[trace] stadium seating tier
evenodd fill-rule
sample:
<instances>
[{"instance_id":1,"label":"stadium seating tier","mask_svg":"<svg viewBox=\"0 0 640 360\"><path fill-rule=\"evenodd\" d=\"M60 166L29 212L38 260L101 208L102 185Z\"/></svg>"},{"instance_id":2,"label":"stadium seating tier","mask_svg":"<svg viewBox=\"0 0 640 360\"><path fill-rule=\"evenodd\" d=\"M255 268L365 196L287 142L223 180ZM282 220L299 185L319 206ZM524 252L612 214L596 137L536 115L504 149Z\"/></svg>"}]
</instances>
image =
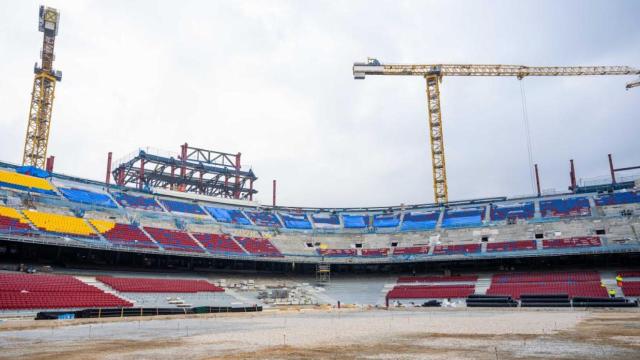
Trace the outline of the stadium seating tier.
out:
<instances>
[{"instance_id":1,"label":"stadium seating tier","mask_svg":"<svg viewBox=\"0 0 640 360\"><path fill-rule=\"evenodd\" d=\"M121 206L126 207L140 209L163 212L164 211L160 205L155 201L155 199L150 197L121 192L112 192L112 195L114 198Z\"/></svg>"},{"instance_id":2,"label":"stadium seating tier","mask_svg":"<svg viewBox=\"0 0 640 360\"><path fill-rule=\"evenodd\" d=\"M47 213L30 210L25 210L23 213L38 229L49 232L87 237L97 237L97 234L93 230L83 219L64 215Z\"/></svg>"},{"instance_id":3,"label":"stadium seating tier","mask_svg":"<svg viewBox=\"0 0 640 360\"><path fill-rule=\"evenodd\" d=\"M110 221L91 219L90 222L107 240L115 245L139 248L158 249L158 247L144 232L134 225L117 223Z\"/></svg>"},{"instance_id":4,"label":"stadium seating tier","mask_svg":"<svg viewBox=\"0 0 640 360\"><path fill-rule=\"evenodd\" d=\"M124 292L162 293L185 293L208 292L222 292L225 290L204 280L163 279L151 278L130 278L103 276L98 276L97 280L106 284L117 291Z\"/></svg>"},{"instance_id":5,"label":"stadium seating tier","mask_svg":"<svg viewBox=\"0 0 640 360\"><path fill-rule=\"evenodd\" d=\"M465 298L474 293L475 289L475 285L435 285L431 286L423 285L396 285L387 295L387 299L434 299L457 298Z\"/></svg>"},{"instance_id":6,"label":"stadium seating tier","mask_svg":"<svg viewBox=\"0 0 640 360\"><path fill-rule=\"evenodd\" d=\"M5 187L24 191L28 191L50 195L56 195L53 186L45 179L13 172L2 170L0 170L0 187Z\"/></svg>"},{"instance_id":7,"label":"stadium seating tier","mask_svg":"<svg viewBox=\"0 0 640 360\"><path fill-rule=\"evenodd\" d=\"M286 228L295 229L312 229L312 226L306 214L302 213L300 214L284 213L280 213L280 216L282 219Z\"/></svg>"},{"instance_id":8,"label":"stadium seating tier","mask_svg":"<svg viewBox=\"0 0 640 360\"><path fill-rule=\"evenodd\" d=\"M165 208L171 212L175 212L191 214L200 215L207 215L204 211L198 204L172 200L162 199L158 200L165 206Z\"/></svg>"},{"instance_id":9,"label":"stadium seating tier","mask_svg":"<svg viewBox=\"0 0 640 360\"><path fill-rule=\"evenodd\" d=\"M601 283L601 279L599 273L591 271L585 271L583 272L535 273L537 272L526 273L494 274L490 286L487 290L487 295L493 295L510 296L515 299L519 299L523 295L568 295L570 298L578 296L583 297L608 297L607 290Z\"/></svg>"},{"instance_id":10,"label":"stadium seating tier","mask_svg":"<svg viewBox=\"0 0 640 360\"><path fill-rule=\"evenodd\" d=\"M222 253L243 254L245 253L242 249L229 235L223 234L199 233L191 233L209 252L218 253Z\"/></svg>"},{"instance_id":11,"label":"stadium seating tier","mask_svg":"<svg viewBox=\"0 0 640 360\"><path fill-rule=\"evenodd\" d=\"M562 218L567 217L573 217L586 216L590 215L590 206L588 198L584 197L577 197L573 198L566 198L540 201L540 210L542 217L558 217Z\"/></svg>"},{"instance_id":12,"label":"stadium seating tier","mask_svg":"<svg viewBox=\"0 0 640 360\"><path fill-rule=\"evenodd\" d=\"M38 275L3 273L0 277L0 310L42 309L83 308L108 307L130 307L132 304L114 295L106 293L71 276L59 275Z\"/></svg>"},{"instance_id":13,"label":"stadium seating tier","mask_svg":"<svg viewBox=\"0 0 640 360\"><path fill-rule=\"evenodd\" d=\"M201 253L205 251L202 248L192 240L188 233L180 230L174 230L151 227L144 227L144 230L150 235L166 250L189 252L196 252Z\"/></svg>"},{"instance_id":14,"label":"stadium seating tier","mask_svg":"<svg viewBox=\"0 0 640 360\"><path fill-rule=\"evenodd\" d=\"M236 239L250 254L258 256L283 257L283 256L280 252L268 239L260 238L240 237L236 237Z\"/></svg>"}]
</instances>

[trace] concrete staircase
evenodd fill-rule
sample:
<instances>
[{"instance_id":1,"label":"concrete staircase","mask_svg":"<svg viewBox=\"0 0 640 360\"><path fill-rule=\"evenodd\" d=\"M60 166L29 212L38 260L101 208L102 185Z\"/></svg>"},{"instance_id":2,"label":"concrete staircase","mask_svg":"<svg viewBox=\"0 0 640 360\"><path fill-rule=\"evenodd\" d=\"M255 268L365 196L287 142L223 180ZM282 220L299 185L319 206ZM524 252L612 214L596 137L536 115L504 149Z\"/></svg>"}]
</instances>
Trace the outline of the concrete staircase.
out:
<instances>
[{"instance_id":1,"label":"concrete staircase","mask_svg":"<svg viewBox=\"0 0 640 360\"><path fill-rule=\"evenodd\" d=\"M135 305L136 301L127 298L117 291L103 283L99 281L94 277L86 276L75 276L75 278L83 282L88 285L95 287L101 290L106 293L111 294L123 300L131 303Z\"/></svg>"},{"instance_id":2,"label":"concrete staircase","mask_svg":"<svg viewBox=\"0 0 640 360\"><path fill-rule=\"evenodd\" d=\"M99 239L104 243L108 243L108 242L101 232L87 219L83 219L86 224L97 234Z\"/></svg>"},{"instance_id":3,"label":"concrete staircase","mask_svg":"<svg viewBox=\"0 0 640 360\"><path fill-rule=\"evenodd\" d=\"M486 273L479 275L478 279L476 283L474 294L483 295L485 295L487 291L491 284L491 282L492 274Z\"/></svg>"},{"instance_id":4,"label":"concrete staircase","mask_svg":"<svg viewBox=\"0 0 640 360\"><path fill-rule=\"evenodd\" d=\"M157 241L145 230L143 226L136 226L159 248L159 249L163 251L165 250L162 245Z\"/></svg>"},{"instance_id":5,"label":"concrete staircase","mask_svg":"<svg viewBox=\"0 0 640 360\"><path fill-rule=\"evenodd\" d=\"M602 280L602 282L606 287L607 291L611 290L615 290L616 291L616 295L617 297L624 296L622 289L617 285L617 282L615 278L616 278L617 274L615 271L600 271L600 275Z\"/></svg>"}]
</instances>

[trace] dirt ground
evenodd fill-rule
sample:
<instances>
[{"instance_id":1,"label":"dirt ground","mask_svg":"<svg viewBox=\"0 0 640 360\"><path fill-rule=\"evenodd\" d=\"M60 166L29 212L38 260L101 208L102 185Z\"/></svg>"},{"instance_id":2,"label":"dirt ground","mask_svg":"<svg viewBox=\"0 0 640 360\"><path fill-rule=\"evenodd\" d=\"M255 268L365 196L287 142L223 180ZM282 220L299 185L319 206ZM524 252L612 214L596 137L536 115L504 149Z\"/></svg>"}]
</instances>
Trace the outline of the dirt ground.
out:
<instances>
[{"instance_id":1,"label":"dirt ground","mask_svg":"<svg viewBox=\"0 0 640 360\"><path fill-rule=\"evenodd\" d=\"M582 311L543 309L466 309L336 310L270 311L258 314L236 314L154 318L59 321L6 321L0 324L0 359L171 359L187 357L191 359L498 359L640 359L640 313L637 309Z\"/></svg>"}]
</instances>

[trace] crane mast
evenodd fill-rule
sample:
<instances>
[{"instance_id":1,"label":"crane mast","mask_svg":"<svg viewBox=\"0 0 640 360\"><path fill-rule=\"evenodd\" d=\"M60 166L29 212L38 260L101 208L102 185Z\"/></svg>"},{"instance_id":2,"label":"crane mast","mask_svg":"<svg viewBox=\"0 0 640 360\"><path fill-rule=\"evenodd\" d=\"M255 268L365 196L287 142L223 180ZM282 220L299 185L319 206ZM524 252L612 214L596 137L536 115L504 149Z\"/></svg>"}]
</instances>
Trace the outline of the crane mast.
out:
<instances>
[{"instance_id":1,"label":"crane mast","mask_svg":"<svg viewBox=\"0 0 640 360\"><path fill-rule=\"evenodd\" d=\"M59 12L54 8L41 6L39 12L39 31L44 33L41 55L42 64L39 68L37 62L34 67L34 79L23 156L22 165L29 165L41 168L45 167L53 101L55 96L55 86L57 81L61 81L61 72L53 69L55 39L58 33L59 20L60 16Z\"/></svg>"},{"instance_id":2,"label":"crane mast","mask_svg":"<svg viewBox=\"0 0 640 360\"><path fill-rule=\"evenodd\" d=\"M440 100L440 84L443 76L508 76L520 79L529 76L576 76L599 75L625 75L640 74L640 69L624 66L550 66L534 67L518 65L483 65L461 64L382 64L376 59L370 57L366 63L354 63L353 68L354 79L364 79L368 75L391 75L420 76L425 78L427 87L426 88L429 130L431 149L434 195L436 203L443 204L448 202L448 192ZM626 85L627 89L640 85L640 81Z\"/></svg>"}]
</instances>

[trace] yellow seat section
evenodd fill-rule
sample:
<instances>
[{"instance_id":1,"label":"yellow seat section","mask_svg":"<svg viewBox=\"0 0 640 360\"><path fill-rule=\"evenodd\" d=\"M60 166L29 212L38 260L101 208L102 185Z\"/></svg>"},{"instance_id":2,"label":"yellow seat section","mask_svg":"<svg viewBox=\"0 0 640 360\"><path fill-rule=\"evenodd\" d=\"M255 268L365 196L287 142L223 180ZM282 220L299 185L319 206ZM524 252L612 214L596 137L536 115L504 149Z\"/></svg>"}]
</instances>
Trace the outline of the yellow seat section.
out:
<instances>
[{"instance_id":1,"label":"yellow seat section","mask_svg":"<svg viewBox=\"0 0 640 360\"><path fill-rule=\"evenodd\" d=\"M4 207L0 206L0 216L8 217L14 219L18 220L22 223L28 223L27 219L18 211L12 208Z\"/></svg>"},{"instance_id":2,"label":"yellow seat section","mask_svg":"<svg viewBox=\"0 0 640 360\"><path fill-rule=\"evenodd\" d=\"M111 221L103 220L90 219L89 221L99 232L103 234L109 231L114 228L116 223Z\"/></svg>"},{"instance_id":3,"label":"yellow seat section","mask_svg":"<svg viewBox=\"0 0 640 360\"><path fill-rule=\"evenodd\" d=\"M53 232L62 233L85 236L92 236L96 235L89 225L82 219L70 216L40 212L31 210L26 210L22 212L34 225L42 230Z\"/></svg>"},{"instance_id":4,"label":"yellow seat section","mask_svg":"<svg viewBox=\"0 0 640 360\"><path fill-rule=\"evenodd\" d=\"M49 191L53 191L53 186L45 179L40 178L8 171L0 170L0 182L3 182L16 185L23 186L23 187L39 189Z\"/></svg>"}]
</instances>

